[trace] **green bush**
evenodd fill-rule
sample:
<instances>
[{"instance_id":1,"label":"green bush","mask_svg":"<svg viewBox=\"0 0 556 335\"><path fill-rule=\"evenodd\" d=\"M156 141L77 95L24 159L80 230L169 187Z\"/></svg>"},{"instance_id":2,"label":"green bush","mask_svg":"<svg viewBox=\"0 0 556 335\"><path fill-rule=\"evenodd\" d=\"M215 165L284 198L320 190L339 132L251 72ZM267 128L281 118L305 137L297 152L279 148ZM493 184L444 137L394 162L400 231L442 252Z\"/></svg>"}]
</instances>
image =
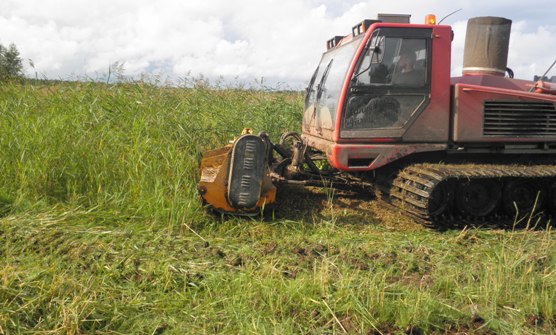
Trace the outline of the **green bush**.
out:
<instances>
[{"instance_id":1,"label":"green bush","mask_svg":"<svg viewBox=\"0 0 556 335\"><path fill-rule=\"evenodd\" d=\"M23 63L16 46L12 44L7 48L0 44L0 82L2 82L15 79L19 79L23 78Z\"/></svg>"}]
</instances>

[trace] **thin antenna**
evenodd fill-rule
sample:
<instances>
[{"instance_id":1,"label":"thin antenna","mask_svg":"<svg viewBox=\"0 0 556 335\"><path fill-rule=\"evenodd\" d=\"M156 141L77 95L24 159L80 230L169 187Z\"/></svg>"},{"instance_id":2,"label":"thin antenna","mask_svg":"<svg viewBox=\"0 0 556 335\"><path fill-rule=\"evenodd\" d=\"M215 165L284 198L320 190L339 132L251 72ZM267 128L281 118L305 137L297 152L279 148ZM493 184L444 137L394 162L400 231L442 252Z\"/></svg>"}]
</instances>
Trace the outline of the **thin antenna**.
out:
<instances>
[{"instance_id":1,"label":"thin antenna","mask_svg":"<svg viewBox=\"0 0 556 335\"><path fill-rule=\"evenodd\" d=\"M556 64L556 59L552 64L540 78L540 81L543 81L543 79ZM536 86L536 82L535 85L528 91L531 92L532 92Z\"/></svg>"},{"instance_id":2,"label":"thin antenna","mask_svg":"<svg viewBox=\"0 0 556 335\"><path fill-rule=\"evenodd\" d=\"M447 15L441 19L438 23L439 24L443 22L441 21L443 21L448 17L462 10L462 8L459 9Z\"/></svg>"}]
</instances>

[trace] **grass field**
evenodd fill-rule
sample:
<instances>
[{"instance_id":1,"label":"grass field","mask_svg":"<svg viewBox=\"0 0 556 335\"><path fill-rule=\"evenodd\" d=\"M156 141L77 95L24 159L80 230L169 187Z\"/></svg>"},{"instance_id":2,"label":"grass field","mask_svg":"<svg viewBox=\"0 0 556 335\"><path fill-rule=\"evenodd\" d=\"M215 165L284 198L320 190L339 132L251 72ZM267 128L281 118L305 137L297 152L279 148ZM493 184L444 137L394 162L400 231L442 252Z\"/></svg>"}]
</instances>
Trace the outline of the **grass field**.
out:
<instances>
[{"instance_id":1,"label":"grass field","mask_svg":"<svg viewBox=\"0 0 556 335\"><path fill-rule=\"evenodd\" d=\"M197 167L202 151L220 146L246 127L267 131L274 139L285 131L300 129L303 94L201 86L186 89L164 88L142 83L107 85L95 83L38 83L0 85L0 334L361 334L556 334L556 234L550 229L460 229L441 232L421 227L401 215L381 208L369 197L358 197L337 191L289 188L279 194L281 204L271 219L237 219L211 215L201 207L196 193Z\"/></svg>"}]
</instances>

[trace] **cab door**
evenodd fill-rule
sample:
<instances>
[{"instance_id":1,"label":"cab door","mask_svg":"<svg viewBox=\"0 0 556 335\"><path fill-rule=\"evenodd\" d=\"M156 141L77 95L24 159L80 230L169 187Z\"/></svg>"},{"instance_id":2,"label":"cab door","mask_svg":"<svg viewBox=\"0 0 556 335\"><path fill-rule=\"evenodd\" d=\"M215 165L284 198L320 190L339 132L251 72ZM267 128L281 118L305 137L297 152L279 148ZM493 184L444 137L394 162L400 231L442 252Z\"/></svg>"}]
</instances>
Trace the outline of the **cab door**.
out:
<instances>
[{"instance_id":1,"label":"cab door","mask_svg":"<svg viewBox=\"0 0 556 335\"><path fill-rule=\"evenodd\" d=\"M340 140L356 140L361 143L376 138L386 138L401 139L416 118L426 109L430 102L431 80L432 28L414 28L378 27L372 34L358 60L347 89L340 118Z\"/></svg>"}]
</instances>

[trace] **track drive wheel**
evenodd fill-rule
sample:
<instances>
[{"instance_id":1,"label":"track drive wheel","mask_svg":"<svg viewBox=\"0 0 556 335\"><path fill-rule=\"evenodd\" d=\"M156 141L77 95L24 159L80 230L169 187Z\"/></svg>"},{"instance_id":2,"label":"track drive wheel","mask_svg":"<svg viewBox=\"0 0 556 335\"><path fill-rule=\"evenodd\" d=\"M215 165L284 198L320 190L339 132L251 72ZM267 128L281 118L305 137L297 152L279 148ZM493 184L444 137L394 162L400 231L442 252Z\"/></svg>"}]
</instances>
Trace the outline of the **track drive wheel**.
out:
<instances>
[{"instance_id":1,"label":"track drive wheel","mask_svg":"<svg viewBox=\"0 0 556 335\"><path fill-rule=\"evenodd\" d=\"M556 182L549 185L548 190L548 208L553 215L555 215L556 213Z\"/></svg>"},{"instance_id":2,"label":"track drive wheel","mask_svg":"<svg viewBox=\"0 0 556 335\"><path fill-rule=\"evenodd\" d=\"M509 214L522 213L529 212L534 209L538 211L542 209L544 204L545 192L543 192L541 185L536 181L524 179L514 179L506 183L503 188L503 207L505 212Z\"/></svg>"},{"instance_id":3,"label":"track drive wheel","mask_svg":"<svg viewBox=\"0 0 556 335\"><path fill-rule=\"evenodd\" d=\"M500 185L497 181L489 179L473 179L466 181L460 182L456 190L455 199L455 203L457 208L462 214L477 217L481 217L486 216L493 212L499 205L501 198L501 189Z\"/></svg>"},{"instance_id":4,"label":"track drive wheel","mask_svg":"<svg viewBox=\"0 0 556 335\"><path fill-rule=\"evenodd\" d=\"M452 203L453 197L451 190L447 182L441 182L435 187L430 196L429 203L429 215L434 216L443 215L441 214L445 213Z\"/></svg>"}]
</instances>

